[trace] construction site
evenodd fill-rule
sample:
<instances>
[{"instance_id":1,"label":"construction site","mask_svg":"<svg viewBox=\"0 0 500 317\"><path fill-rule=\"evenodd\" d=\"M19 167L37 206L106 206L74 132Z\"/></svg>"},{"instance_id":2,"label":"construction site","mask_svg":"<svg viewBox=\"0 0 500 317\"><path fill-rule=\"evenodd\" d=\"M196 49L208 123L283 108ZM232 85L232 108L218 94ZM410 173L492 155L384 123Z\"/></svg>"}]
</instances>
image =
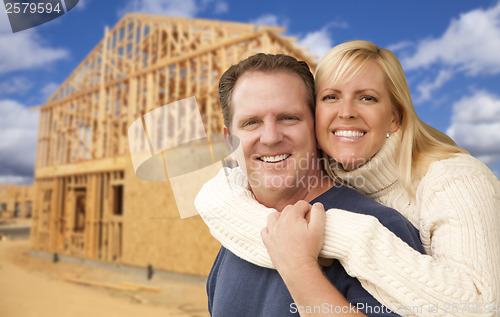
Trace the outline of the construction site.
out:
<instances>
[{"instance_id":1,"label":"construction site","mask_svg":"<svg viewBox=\"0 0 500 317\"><path fill-rule=\"evenodd\" d=\"M28 186L10 185L0 184L0 220L4 220L4 221L15 218L30 218L32 214L32 186Z\"/></svg>"},{"instance_id":2,"label":"construction site","mask_svg":"<svg viewBox=\"0 0 500 317\"><path fill-rule=\"evenodd\" d=\"M296 40L281 35L285 29L251 24L139 14L126 14L113 28L105 30L103 38L46 102L39 109L39 124L32 207L31 249L39 253L54 254L131 266L199 276L207 276L220 245L211 235L199 216L181 219L169 180L151 181L140 179L132 162L127 131L135 121L145 121L145 115L156 109L182 99L195 97L207 136L222 133L223 122L218 99L218 80L225 70L242 59L259 52L289 54L314 66L312 57L294 44ZM175 137L177 128L164 127L170 137Z\"/></svg>"}]
</instances>

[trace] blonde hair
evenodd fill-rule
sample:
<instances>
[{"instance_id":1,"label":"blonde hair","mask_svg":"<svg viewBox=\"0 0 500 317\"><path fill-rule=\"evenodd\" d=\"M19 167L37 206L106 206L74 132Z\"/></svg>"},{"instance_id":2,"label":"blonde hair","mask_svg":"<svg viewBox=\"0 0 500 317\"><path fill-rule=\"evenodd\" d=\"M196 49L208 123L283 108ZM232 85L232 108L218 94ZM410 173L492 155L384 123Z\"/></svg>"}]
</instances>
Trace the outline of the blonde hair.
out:
<instances>
[{"instance_id":1,"label":"blonde hair","mask_svg":"<svg viewBox=\"0 0 500 317\"><path fill-rule=\"evenodd\" d=\"M324 55L317 67L315 76L316 84L316 91L326 84L344 84L350 81L372 61L376 61L381 67L385 74L387 88L390 95L392 104L400 114L401 141L396 159L399 179L403 185L412 196L416 193L413 184L413 178L424 175L432 162L452 157L457 153L469 153L456 145L450 137L425 123L419 118L413 106L410 92L403 69L399 61L391 51L381 48L370 42L366 41L356 40L337 45ZM333 178L337 178L334 171L328 166L327 171Z\"/></svg>"}]
</instances>

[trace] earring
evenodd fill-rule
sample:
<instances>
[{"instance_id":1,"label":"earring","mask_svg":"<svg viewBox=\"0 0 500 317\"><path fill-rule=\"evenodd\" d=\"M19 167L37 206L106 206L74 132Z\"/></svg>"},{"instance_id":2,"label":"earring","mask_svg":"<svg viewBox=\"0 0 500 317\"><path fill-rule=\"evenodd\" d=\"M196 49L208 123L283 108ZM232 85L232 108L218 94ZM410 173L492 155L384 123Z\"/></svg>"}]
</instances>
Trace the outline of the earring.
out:
<instances>
[{"instance_id":1,"label":"earring","mask_svg":"<svg viewBox=\"0 0 500 317\"><path fill-rule=\"evenodd\" d=\"M390 130L388 133L387 131L386 138L389 138L391 134Z\"/></svg>"}]
</instances>

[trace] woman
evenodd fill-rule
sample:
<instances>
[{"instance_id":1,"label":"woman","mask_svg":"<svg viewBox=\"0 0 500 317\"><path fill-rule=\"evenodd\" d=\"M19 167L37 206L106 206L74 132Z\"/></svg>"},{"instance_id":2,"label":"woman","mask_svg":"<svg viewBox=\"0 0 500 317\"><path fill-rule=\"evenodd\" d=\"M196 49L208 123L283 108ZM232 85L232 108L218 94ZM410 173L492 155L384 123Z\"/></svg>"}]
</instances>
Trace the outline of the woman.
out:
<instances>
[{"instance_id":1,"label":"woman","mask_svg":"<svg viewBox=\"0 0 500 317\"><path fill-rule=\"evenodd\" d=\"M352 41L337 46L325 55L318 65L316 75L316 131L318 142L324 153L332 158L327 165L328 173L339 182L353 187L383 204L398 210L418 228L427 255L416 253L369 216L338 214L333 210L327 212L324 244L320 256L338 258L348 273L359 279L364 287L383 304L404 315L472 315L493 316L498 315L500 299L500 182L488 168L461 149L447 136L422 122L417 116L412 104L409 89L400 63L391 52L366 41ZM242 187L245 181L232 183L222 180L204 188L197 198L196 207L209 226L213 235L227 248L246 260L258 265L271 267L272 263L259 236L269 210L253 201L250 193ZM294 252L293 246L286 242L286 237L295 234L291 226L277 226L281 217L274 215L262 235L274 262L286 263L286 252ZM245 225L245 233L252 231L254 236L240 235L234 228ZM354 224L358 230L349 230Z\"/></svg>"}]
</instances>

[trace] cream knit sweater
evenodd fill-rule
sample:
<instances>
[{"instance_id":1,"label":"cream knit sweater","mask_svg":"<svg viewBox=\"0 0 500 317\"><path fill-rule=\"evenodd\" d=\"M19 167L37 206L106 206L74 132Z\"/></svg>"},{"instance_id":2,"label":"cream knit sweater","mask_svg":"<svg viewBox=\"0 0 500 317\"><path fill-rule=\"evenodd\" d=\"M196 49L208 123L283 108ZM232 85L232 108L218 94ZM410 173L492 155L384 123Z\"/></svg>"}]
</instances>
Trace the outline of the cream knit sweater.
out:
<instances>
[{"instance_id":1,"label":"cream knit sweater","mask_svg":"<svg viewBox=\"0 0 500 317\"><path fill-rule=\"evenodd\" d=\"M371 161L355 171L337 173L345 182L381 203L399 211L419 229L426 256L418 253L383 226L373 217L336 209L327 210L325 233L325 242L320 256L339 259L349 275L358 278L365 289L384 305L405 316L500 316L500 236L500 183L495 175L484 165L470 155L459 154L452 158L432 163L426 175L420 180L415 197L411 198L397 179L394 155L399 143L399 133L394 133ZM212 235L237 256L257 265L272 268L272 263L259 234L266 225L268 213L276 211L258 204L249 190L246 178L239 169L222 171L202 188L195 201L196 208L210 229Z\"/></svg>"}]
</instances>

